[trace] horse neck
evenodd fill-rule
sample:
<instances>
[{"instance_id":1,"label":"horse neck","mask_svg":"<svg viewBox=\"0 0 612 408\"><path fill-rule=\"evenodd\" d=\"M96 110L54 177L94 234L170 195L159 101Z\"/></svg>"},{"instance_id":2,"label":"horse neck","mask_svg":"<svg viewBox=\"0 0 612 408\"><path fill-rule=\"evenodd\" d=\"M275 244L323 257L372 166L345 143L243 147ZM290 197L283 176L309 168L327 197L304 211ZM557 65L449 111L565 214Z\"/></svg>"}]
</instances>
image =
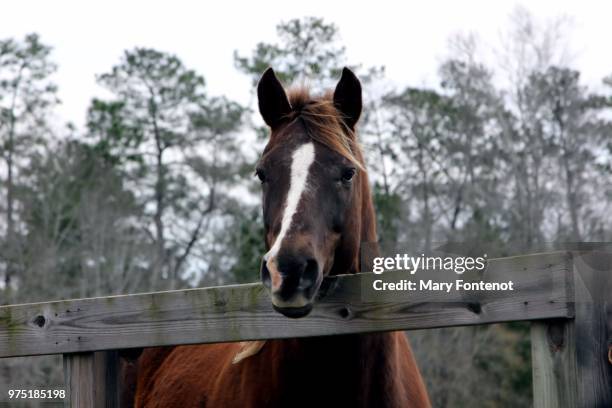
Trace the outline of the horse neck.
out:
<instances>
[{"instance_id":1,"label":"horse neck","mask_svg":"<svg viewBox=\"0 0 612 408\"><path fill-rule=\"evenodd\" d=\"M290 393L295 392L291 389L295 384L315 381L321 395L333 395L332 400L341 402L340 406L368 406L391 407L407 406L407 396L411 394L407 389L411 387L409 383L416 380L416 385L420 384L420 376L403 332L344 335L283 340L276 340L272 343L280 386Z\"/></svg>"}]
</instances>

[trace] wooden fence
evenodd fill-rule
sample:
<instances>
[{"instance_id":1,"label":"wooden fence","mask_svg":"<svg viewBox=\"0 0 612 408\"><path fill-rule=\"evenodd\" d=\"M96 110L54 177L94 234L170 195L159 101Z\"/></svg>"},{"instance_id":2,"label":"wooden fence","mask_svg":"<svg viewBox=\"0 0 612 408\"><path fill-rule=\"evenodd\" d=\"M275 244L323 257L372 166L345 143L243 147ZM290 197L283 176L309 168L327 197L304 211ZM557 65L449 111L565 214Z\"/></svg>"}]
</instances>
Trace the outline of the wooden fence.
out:
<instances>
[{"instance_id":1,"label":"wooden fence","mask_svg":"<svg viewBox=\"0 0 612 408\"><path fill-rule=\"evenodd\" d=\"M5 306L0 307L0 358L49 354L63 354L67 405L77 407L117 406L119 402L118 354L121 349L157 346L403 330L486 324L515 321L531 321L534 407L612 407L612 368L608 355L612 337L612 302L611 287L612 255L600 252L555 252L489 260L487 268L477 278L489 281L514 281L515 291L491 291L438 293L429 291L368 295L374 279L394 280L408 277L403 272L387 272L383 275L368 273L330 277L324 282L323 295L310 315L301 319L288 319L273 311L268 295L260 284L239 285ZM424 279L428 270L413 275L413 279Z\"/></svg>"}]
</instances>

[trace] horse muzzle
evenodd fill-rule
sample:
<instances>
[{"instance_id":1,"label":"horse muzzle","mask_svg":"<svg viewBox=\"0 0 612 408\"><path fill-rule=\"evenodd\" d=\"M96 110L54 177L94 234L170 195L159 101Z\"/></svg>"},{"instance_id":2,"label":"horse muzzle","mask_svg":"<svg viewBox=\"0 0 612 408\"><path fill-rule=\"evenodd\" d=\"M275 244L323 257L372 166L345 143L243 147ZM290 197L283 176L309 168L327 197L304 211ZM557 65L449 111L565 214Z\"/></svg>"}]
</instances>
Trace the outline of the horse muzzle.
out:
<instances>
[{"instance_id":1,"label":"horse muzzle","mask_svg":"<svg viewBox=\"0 0 612 408\"><path fill-rule=\"evenodd\" d=\"M309 314L313 306L313 299L321 282L321 275L318 263L314 258L306 257L286 257L281 256L262 261L261 270L261 281L270 293L272 303L275 310L288 317L295 318L303 317Z\"/></svg>"}]
</instances>

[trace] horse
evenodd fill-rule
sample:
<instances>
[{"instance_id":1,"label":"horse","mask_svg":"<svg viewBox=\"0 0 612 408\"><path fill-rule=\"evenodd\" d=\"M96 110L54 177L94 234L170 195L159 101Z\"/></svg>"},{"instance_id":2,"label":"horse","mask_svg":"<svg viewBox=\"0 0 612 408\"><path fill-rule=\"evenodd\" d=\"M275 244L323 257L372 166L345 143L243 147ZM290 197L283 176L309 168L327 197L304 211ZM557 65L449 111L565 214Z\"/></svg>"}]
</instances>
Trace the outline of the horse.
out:
<instances>
[{"instance_id":1,"label":"horse","mask_svg":"<svg viewBox=\"0 0 612 408\"><path fill-rule=\"evenodd\" d=\"M368 268L359 253L362 243L377 243L375 215L363 154L357 138L356 126L362 110L362 93L360 81L350 69L344 68L335 90L315 97L304 87L292 88L287 93L271 67L262 76L257 87L259 111L270 130L270 136L254 172L261 182L266 251L261 262L261 281L268 290L273 309L289 318L299 319L309 314L314 307L324 276L354 273ZM426 389L405 334L401 331L248 342L160 347L145 350L138 359L135 398L135 407L253 407L302 407L325 406L350 407L429 407L430 403Z\"/></svg>"}]
</instances>

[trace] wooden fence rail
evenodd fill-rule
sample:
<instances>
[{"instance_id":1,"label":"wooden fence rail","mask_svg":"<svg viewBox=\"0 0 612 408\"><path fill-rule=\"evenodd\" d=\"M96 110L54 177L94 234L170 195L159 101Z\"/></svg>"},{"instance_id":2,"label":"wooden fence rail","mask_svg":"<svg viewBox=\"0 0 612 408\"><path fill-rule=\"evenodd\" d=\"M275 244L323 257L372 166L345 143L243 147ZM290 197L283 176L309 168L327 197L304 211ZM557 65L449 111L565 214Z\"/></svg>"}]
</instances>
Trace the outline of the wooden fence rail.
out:
<instances>
[{"instance_id":1,"label":"wooden fence rail","mask_svg":"<svg viewBox=\"0 0 612 408\"><path fill-rule=\"evenodd\" d=\"M402 292L374 292L371 288L374 280L381 279L388 282L408 277L403 272L385 272L383 276L367 273L326 278L323 295L310 315L301 319L288 319L273 311L267 294L260 284L251 284L5 306L0 307L0 357L63 354L69 406L117 406L117 350L156 346L312 336L472 325L514 321L538 321L532 324L532 340L535 407L612 407L612 367L608 362L607 291L601 280L612 271L612 256L605 254L588 255L559 252L490 260L485 271L477 276L453 276L448 279L481 279L491 282L513 280L515 291L493 291L436 293L430 291ZM419 271L412 279L426 279L428 271Z\"/></svg>"}]
</instances>

